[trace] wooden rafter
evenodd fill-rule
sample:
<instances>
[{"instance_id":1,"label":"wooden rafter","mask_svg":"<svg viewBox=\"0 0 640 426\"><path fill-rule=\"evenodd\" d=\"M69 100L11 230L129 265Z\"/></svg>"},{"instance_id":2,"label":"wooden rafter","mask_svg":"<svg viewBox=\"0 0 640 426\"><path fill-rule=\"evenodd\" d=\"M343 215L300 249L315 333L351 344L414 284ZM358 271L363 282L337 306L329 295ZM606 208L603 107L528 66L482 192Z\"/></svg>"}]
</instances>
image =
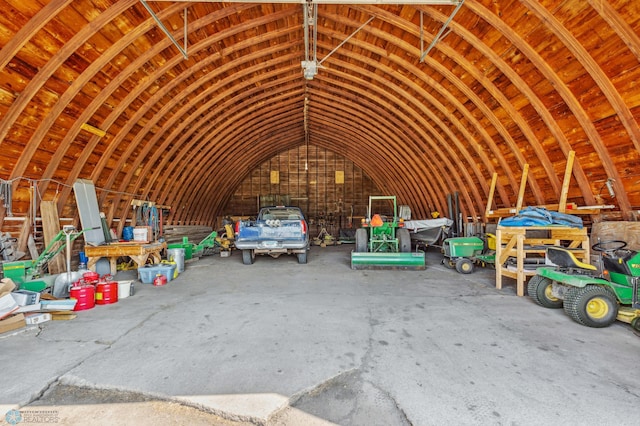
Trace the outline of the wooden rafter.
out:
<instances>
[{"instance_id":1,"label":"wooden rafter","mask_svg":"<svg viewBox=\"0 0 640 426\"><path fill-rule=\"evenodd\" d=\"M153 195L167 204L185 206L174 216L179 220L209 221L219 211L249 167L301 142L298 112L303 94L311 95L314 143L343 154L423 212L429 204L443 203L444 194L460 189L462 210L471 217L482 213L487 193L506 204L518 192L518 201L542 204L559 195L559 208L567 204L568 182L572 177L586 205L595 204L593 189L608 179L614 181L617 207L625 219L639 203L637 183L627 179L629 166L640 158L640 128L632 113L635 104L630 83L640 78L640 71L627 65L640 59L638 23L614 3L590 1L564 4L553 10L535 0L523 0L500 12L470 0L450 24L451 32L422 66L415 59L419 14L428 16L434 29L447 19L447 8L426 6L398 7L375 5L325 6L318 47L328 53L347 30L360 26L370 15L377 18L326 61L327 71L304 90L300 77L299 56L301 35L299 6L278 5L261 8L251 4L189 3L194 19L188 29L190 60L185 62L169 41L155 37L156 27L137 0L107 1L98 9L90 2L74 8L69 0L61 0L27 8L16 7L11 22L4 18L5 33L0 52L1 93L0 139L3 179L24 176L38 180L38 194L52 193L51 182L63 179L67 185L88 174L105 189L100 200L111 202L109 217L124 215L131 197ZM605 42L614 59L607 59L592 46L590 33L583 29L602 25L602 34L617 34ZM163 21L177 23L185 5L166 3L157 12ZM240 173L231 175L219 167L232 146ZM531 191L524 194L517 184L517 172L528 164L528 181ZM81 131L86 122L105 132L102 139ZM69 206L70 188L62 186L58 209ZM584 28L565 15L570 11L584 15ZM555 170L567 159L567 168L562 185ZM490 188L484 177L498 173L503 177ZM558 69L553 52L566 52ZM534 41L543 33L545 50ZM25 205L25 196L17 194L19 207ZM527 23L514 17L528 15ZM63 25L73 16L74 26Z\"/></svg>"}]
</instances>

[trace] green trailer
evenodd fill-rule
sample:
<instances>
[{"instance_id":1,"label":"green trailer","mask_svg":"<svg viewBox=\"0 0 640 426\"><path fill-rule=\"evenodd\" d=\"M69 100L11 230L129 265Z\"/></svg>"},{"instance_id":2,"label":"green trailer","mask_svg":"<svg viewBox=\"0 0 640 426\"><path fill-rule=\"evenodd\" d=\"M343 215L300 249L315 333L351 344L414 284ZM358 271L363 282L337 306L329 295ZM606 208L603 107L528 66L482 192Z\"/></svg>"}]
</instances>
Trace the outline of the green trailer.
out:
<instances>
[{"instance_id":1,"label":"green trailer","mask_svg":"<svg viewBox=\"0 0 640 426\"><path fill-rule=\"evenodd\" d=\"M425 253L421 251L412 251L409 231L404 226L404 221L398 217L397 201L395 196L370 196L367 217L363 220L362 227L357 229L355 235L355 250L351 254L351 269L402 269L425 270ZM392 217L387 217L381 214L372 214L373 204L378 202L387 203L393 208Z\"/></svg>"}]
</instances>

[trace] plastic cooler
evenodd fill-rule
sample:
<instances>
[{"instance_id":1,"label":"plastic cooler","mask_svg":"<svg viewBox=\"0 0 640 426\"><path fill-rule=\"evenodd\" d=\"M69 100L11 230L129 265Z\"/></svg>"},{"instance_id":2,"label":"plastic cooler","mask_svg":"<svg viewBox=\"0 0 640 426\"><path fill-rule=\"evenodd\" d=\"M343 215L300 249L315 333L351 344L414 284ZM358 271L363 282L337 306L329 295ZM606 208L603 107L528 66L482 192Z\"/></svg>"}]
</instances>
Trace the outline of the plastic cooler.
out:
<instances>
[{"instance_id":1,"label":"plastic cooler","mask_svg":"<svg viewBox=\"0 0 640 426\"><path fill-rule=\"evenodd\" d=\"M145 284L152 284L154 279L157 274L162 274L167 278L167 282L170 282L173 278L174 273L176 268L176 264L161 264L157 265L145 265L144 267L138 268L138 273L141 281Z\"/></svg>"}]
</instances>

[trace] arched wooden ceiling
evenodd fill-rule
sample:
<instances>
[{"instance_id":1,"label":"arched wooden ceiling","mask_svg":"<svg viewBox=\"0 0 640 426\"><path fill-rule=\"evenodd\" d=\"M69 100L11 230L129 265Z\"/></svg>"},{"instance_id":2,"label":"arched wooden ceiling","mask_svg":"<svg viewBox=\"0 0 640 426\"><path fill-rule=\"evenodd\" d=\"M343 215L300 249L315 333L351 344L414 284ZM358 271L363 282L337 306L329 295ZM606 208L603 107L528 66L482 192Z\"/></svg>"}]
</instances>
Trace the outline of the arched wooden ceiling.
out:
<instances>
[{"instance_id":1,"label":"arched wooden ceiling","mask_svg":"<svg viewBox=\"0 0 640 426\"><path fill-rule=\"evenodd\" d=\"M484 212L492 175L497 172L496 207L514 205L524 164L529 164L527 205L558 203L569 151L577 152L568 199L580 205L614 204L621 218L634 219L640 207L640 62L640 2L624 0L467 0L448 27L450 31L421 62L421 13L425 47L448 19L454 5L318 5L317 42L319 61L351 34L355 35L326 59L314 79L304 80L301 65L305 52L303 7L299 4L191 2L148 2L158 17L182 44L187 9L188 59L183 56L138 0L0 0L0 179L14 182L14 211L28 211L28 185L35 182L41 199L57 199L61 214L73 207L71 186L77 178L93 179L110 218L128 216L131 198L142 198L173 206L172 223L212 225L239 184L255 167L278 153L306 143L329 149L350 159L390 194L396 194L421 217L433 208L446 211L446 195L458 191L463 213L476 217ZM81 129L84 123L107 132L103 138ZM611 178L616 197L610 198L604 184ZM371 17L375 18L354 34Z\"/></svg>"}]
</instances>

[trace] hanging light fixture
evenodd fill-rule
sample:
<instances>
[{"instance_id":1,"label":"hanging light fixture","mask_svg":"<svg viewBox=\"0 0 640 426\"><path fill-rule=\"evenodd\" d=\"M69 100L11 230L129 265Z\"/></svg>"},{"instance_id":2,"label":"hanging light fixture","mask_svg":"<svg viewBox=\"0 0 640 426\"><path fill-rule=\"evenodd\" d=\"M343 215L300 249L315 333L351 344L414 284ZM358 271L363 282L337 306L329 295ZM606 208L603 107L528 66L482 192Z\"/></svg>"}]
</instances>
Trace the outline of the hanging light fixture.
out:
<instances>
[{"instance_id":1,"label":"hanging light fixture","mask_svg":"<svg viewBox=\"0 0 640 426\"><path fill-rule=\"evenodd\" d=\"M304 78L311 81L317 73L318 66L317 61L317 3L309 1L303 5L304 25L305 60L301 62Z\"/></svg>"}]
</instances>

